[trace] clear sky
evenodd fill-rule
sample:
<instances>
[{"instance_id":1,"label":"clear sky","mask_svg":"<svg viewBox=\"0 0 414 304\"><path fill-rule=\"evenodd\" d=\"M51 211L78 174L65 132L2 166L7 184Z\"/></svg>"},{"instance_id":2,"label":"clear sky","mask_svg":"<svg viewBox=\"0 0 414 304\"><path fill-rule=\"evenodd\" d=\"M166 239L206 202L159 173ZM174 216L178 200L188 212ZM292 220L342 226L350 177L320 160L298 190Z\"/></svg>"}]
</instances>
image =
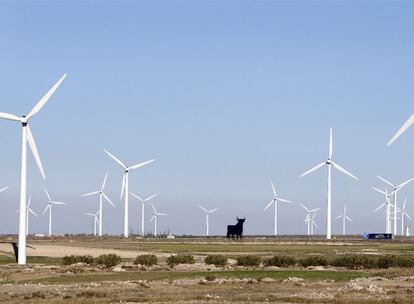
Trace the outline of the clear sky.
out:
<instances>
[{"instance_id":1,"label":"clear sky","mask_svg":"<svg viewBox=\"0 0 414 304\"><path fill-rule=\"evenodd\" d=\"M203 234L205 218L197 206L200 202L207 208L220 208L211 219L211 234L225 234L225 225L234 223L236 216L246 216L245 233L272 234L273 211L262 212L271 197L270 180L275 183L280 196L322 210L317 217L320 233L325 233L326 169L300 179L300 174L327 158L329 126L334 130L334 159L361 179L358 183L337 171L333 172L333 216L339 214L346 202L354 222L348 228L353 233L384 230L384 214L372 212L384 199L369 186L385 186L374 175L379 174L398 184L414 175L413 158L414 129L409 131L388 149L385 144L413 111L414 89L414 2L406 1L292 1L101 1L1 1L0 7L0 111L22 115L28 112L45 92L65 73L69 75L49 102L30 123L48 179L43 182L30 153L28 187L33 196L32 206L40 218L31 218L31 231L42 233L47 232L47 216L40 216L47 203L42 186L47 186L54 199L68 202L67 206L54 208L54 229L56 233L91 232L91 220L83 214L97 210L98 198L80 198L80 194L98 189L107 170L109 174L107 193L117 205L115 209L108 205L104 207L104 233L122 234L123 224L123 204L119 199L122 174L121 168L102 151L106 148L129 164L155 158L157 162L130 173L130 190L143 196L158 193L156 204L160 212L169 213L168 217L160 219L160 230L181 234ZM11 189L0 194L0 232L17 232L17 216L20 162L20 125L9 121L0 121L0 187L10 184ZM280 206L279 229L280 234L305 233L304 212L298 204ZM401 199L408 197L408 211L414 216L414 182L399 193ZM140 222L140 205L131 199L130 224L136 231ZM341 225L335 220L332 232L339 233ZM148 222L152 210L147 208Z\"/></svg>"}]
</instances>

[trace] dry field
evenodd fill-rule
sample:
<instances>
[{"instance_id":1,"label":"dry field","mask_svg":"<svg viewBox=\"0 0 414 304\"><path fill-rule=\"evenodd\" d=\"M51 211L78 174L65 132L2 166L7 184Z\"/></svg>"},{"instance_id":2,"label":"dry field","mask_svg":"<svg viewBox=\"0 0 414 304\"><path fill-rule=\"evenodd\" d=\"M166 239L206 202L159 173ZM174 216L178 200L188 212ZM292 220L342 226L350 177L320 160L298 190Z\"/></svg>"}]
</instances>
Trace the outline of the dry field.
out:
<instances>
[{"instance_id":1,"label":"dry field","mask_svg":"<svg viewBox=\"0 0 414 304\"><path fill-rule=\"evenodd\" d=\"M414 239L370 242L357 237L325 241L321 238L247 238L237 243L220 238L181 238L173 240L159 239L146 239L110 237L97 238L82 236L69 236L43 239L29 238L29 244L36 249L28 249L29 263L26 267L17 267L10 256L11 244L0 244L0 303L189 303L385 303L414 303L414 267L392 267L384 269L352 269L343 267L323 266L304 267L297 264L289 267L237 266L234 261L241 255L253 255L265 258L276 255L294 258L298 260L310 257L321 257L329 260L348 255L373 257L380 256L414 257ZM123 263L109 268L99 265L88 265L84 264L62 265L62 257L68 255L91 255L95 257L113 252L123 258ZM182 264L171 267L166 264L167 257L173 254L192 254L195 258L196 264ZM158 258L158 265L147 267L133 264L133 259L140 254L155 254ZM203 258L210 254L221 254L229 257L229 263L223 267L205 264Z\"/></svg>"}]
</instances>

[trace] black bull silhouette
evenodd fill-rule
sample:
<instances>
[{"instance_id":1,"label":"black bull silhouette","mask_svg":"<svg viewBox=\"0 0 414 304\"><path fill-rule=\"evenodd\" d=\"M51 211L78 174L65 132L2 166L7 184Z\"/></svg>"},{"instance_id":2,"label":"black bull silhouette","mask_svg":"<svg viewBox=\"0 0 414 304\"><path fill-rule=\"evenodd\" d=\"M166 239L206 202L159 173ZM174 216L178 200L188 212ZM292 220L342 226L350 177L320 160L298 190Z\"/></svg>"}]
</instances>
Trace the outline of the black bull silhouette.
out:
<instances>
[{"instance_id":1,"label":"black bull silhouette","mask_svg":"<svg viewBox=\"0 0 414 304\"><path fill-rule=\"evenodd\" d=\"M228 225L227 228L227 238L233 237L232 238L234 241L234 237L235 235L237 239L242 238L243 230L243 223L245 222L246 218L242 219L239 219L237 216L237 224L235 225Z\"/></svg>"}]
</instances>

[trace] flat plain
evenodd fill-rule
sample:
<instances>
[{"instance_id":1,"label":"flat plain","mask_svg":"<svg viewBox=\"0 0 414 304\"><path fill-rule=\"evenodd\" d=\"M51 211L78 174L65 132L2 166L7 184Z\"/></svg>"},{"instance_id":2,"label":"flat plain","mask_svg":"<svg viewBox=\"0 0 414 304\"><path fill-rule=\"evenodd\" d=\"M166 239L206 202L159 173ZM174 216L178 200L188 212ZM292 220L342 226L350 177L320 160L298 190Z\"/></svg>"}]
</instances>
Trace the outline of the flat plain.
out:
<instances>
[{"instance_id":1,"label":"flat plain","mask_svg":"<svg viewBox=\"0 0 414 304\"><path fill-rule=\"evenodd\" d=\"M410 265L399 266L387 264L383 267L357 267L333 266L333 261L342 257L362 257L373 260L385 257L386 262L393 259L414 259L414 238L400 238L390 241L367 241L358 236L339 238L328 242L321 237L247 237L240 242L217 237L203 238L188 237L169 240L162 238L132 238L126 239L118 237L63 236L50 238L39 238L29 237L28 262L27 266L21 267L16 265L12 256L12 246L6 243L0 244L0 303L213 303L401 303L414 303L414 267ZM70 255L90 255L94 257L111 252L122 257L122 263L112 267L93 264L76 263L72 265L63 265L62 257ZM237 266L237 258L245 255L256 256L264 260L273 256L294 258L296 264L285 266ZM177 254L194 255L195 263L170 266L166 262L168 257ZM159 264L152 266L135 265L133 261L137 255L150 254L157 256ZM226 266L205 265L204 258L209 255L223 255L229 258ZM304 258L321 263L328 261L328 265L303 265ZM13 237L1 237L1 241L11 241Z\"/></svg>"}]
</instances>

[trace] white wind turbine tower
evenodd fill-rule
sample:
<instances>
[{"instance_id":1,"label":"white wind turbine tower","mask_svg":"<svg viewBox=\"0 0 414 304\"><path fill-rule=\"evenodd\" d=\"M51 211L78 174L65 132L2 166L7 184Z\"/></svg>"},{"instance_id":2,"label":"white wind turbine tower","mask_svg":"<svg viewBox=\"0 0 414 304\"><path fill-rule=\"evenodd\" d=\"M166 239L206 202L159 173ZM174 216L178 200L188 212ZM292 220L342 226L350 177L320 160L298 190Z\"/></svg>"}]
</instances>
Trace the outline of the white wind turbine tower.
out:
<instances>
[{"instance_id":1,"label":"white wind turbine tower","mask_svg":"<svg viewBox=\"0 0 414 304\"><path fill-rule=\"evenodd\" d=\"M404 220L406 216L410 221L411 219L411 217L407 214L405 210L407 200L406 198L403 204L403 206L401 210L401 227L402 235L405 236L403 235L408 236L405 234L404 223L405 225Z\"/></svg>"},{"instance_id":2,"label":"white wind turbine tower","mask_svg":"<svg viewBox=\"0 0 414 304\"><path fill-rule=\"evenodd\" d=\"M152 203L151 205L153 209L154 213L151 219L150 218L150 222L154 221L154 235L156 238L157 234L157 228L158 216L167 216L167 214L163 213L161 213L157 212L155 207Z\"/></svg>"},{"instance_id":3,"label":"white wind turbine tower","mask_svg":"<svg viewBox=\"0 0 414 304\"><path fill-rule=\"evenodd\" d=\"M33 136L29 127L29 120L40 111L65 78L66 74L65 73L58 81L40 100L28 114L21 117L11 114L0 112L0 118L6 119L19 122L22 124L22 137L21 172L20 191L19 216L19 220L18 263L20 265L26 265L26 214L25 210L26 206L26 200L27 164L27 142L28 142L40 171L43 178L46 179L39 155Z\"/></svg>"},{"instance_id":4,"label":"white wind turbine tower","mask_svg":"<svg viewBox=\"0 0 414 304\"><path fill-rule=\"evenodd\" d=\"M277 235L277 222L278 206L279 202L292 203L291 201L277 197L277 194L274 186L272 182L271 181L271 185L273 193L273 197L266 207L264 209L265 212L273 203L274 205L274 235Z\"/></svg>"},{"instance_id":5,"label":"white wind turbine tower","mask_svg":"<svg viewBox=\"0 0 414 304\"><path fill-rule=\"evenodd\" d=\"M353 222L353 221L347 214L347 208L345 204L344 208L343 213L335 218L335 219L339 219L342 218L342 234L345 235L346 233L346 220Z\"/></svg>"},{"instance_id":6,"label":"white wind turbine tower","mask_svg":"<svg viewBox=\"0 0 414 304\"><path fill-rule=\"evenodd\" d=\"M208 210L201 205L199 205L200 210L201 209L205 212L206 218L206 236L209 236L209 215L218 210L220 208L211 209L213 210Z\"/></svg>"},{"instance_id":7,"label":"white wind turbine tower","mask_svg":"<svg viewBox=\"0 0 414 304\"><path fill-rule=\"evenodd\" d=\"M100 214L100 210L99 210L95 213L85 213L85 215L91 216L95 219L93 219L94 223L94 236L98 235L97 234L97 226L98 224L101 228L101 226L99 222L98 215Z\"/></svg>"},{"instance_id":8,"label":"white wind turbine tower","mask_svg":"<svg viewBox=\"0 0 414 304\"><path fill-rule=\"evenodd\" d=\"M386 233L391 233L391 209L392 205L390 202L390 197L392 194L393 193L388 193L388 189L386 188L385 192L375 187L372 187L372 189L384 195L385 195L386 202L382 204L377 208L373 211L376 212L381 209L381 208L386 207L386 226L385 224Z\"/></svg>"},{"instance_id":9,"label":"white wind turbine tower","mask_svg":"<svg viewBox=\"0 0 414 304\"><path fill-rule=\"evenodd\" d=\"M106 173L101 187L100 190L84 194L82 197L90 196L92 195L99 194L99 236L102 236L102 230L103 228L102 221L103 212L102 207L103 199L104 199L114 207L116 206L113 203L105 193L103 192L105 187L108 175L108 173Z\"/></svg>"},{"instance_id":10,"label":"white wind turbine tower","mask_svg":"<svg viewBox=\"0 0 414 304\"><path fill-rule=\"evenodd\" d=\"M144 199L143 199L139 196L131 192L130 193L131 195L141 202L141 236L145 237L145 229L144 225L145 219L145 203L149 201L157 196L157 194L152 195Z\"/></svg>"},{"instance_id":11,"label":"white wind turbine tower","mask_svg":"<svg viewBox=\"0 0 414 304\"><path fill-rule=\"evenodd\" d=\"M45 214L48 209L49 211L49 225L48 236L51 236L52 234L52 206L55 205L64 205L67 203L61 202L52 201L52 200L46 188L45 187L45 192L48 198L48 202L47 206L44 211L43 214Z\"/></svg>"},{"instance_id":12,"label":"white wind turbine tower","mask_svg":"<svg viewBox=\"0 0 414 304\"><path fill-rule=\"evenodd\" d=\"M316 214L317 211L321 209L319 208L311 209L311 210L309 209L303 204L299 202L300 205L305 209L307 213L305 219L305 221L307 224L308 235L310 235L311 229L311 225L312 220L314 223L313 219ZM310 216L314 215L313 216L313 217Z\"/></svg>"},{"instance_id":13,"label":"white wind turbine tower","mask_svg":"<svg viewBox=\"0 0 414 304\"><path fill-rule=\"evenodd\" d=\"M332 192L331 191L332 184L331 183L332 175L331 170L332 172L332 165L336 169L358 181L358 178L353 175L338 164L333 161L332 158L333 147L332 138L332 128L330 128L329 139L329 148L328 159L324 162L317 165L311 169L302 174L300 177L303 177L316 170L326 165L328 168L328 179L327 202L327 227L326 238L331 240L331 228L332 224L331 219L332 214L331 207Z\"/></svg>"},{"instance_id":14,"label":"white wind turbine tower","mask_svg":"<svg viewBox=\"0 0 414 304\"><path fill-rule=\"evenodd\" d=\"M414 178L410 178L410 179L398 185L395 185L390 182L384 178L380 177L382 176L377 176L377 178L378 178L384 182L389 185L393 188L394 200L394 220L393 231L394 235L397 235L398 234L397 223L397 208L398 210L397 201L397 192L407 185L409 183L414 180ZM402 233L403 235L403 230Z\"/></svg>"},{"instance_id":15,"label":"white wind turbine tower","mask_svg":"<svg viewBox=\"0 0 414 304\"><path fill-rule=\"evenodd\" d=\"M30 213L37 217L38 217L36 213L30 208L31 200L32 197L30 193L28 203L26 207L26 237L29 233L29 217ZM16 209L16 213L18 213L20 212L19 208L17 211Z\"/></svg>"},{"instance_id":16,"label":"white wind turbine tower","mask_svg":"<svg viewBox=\"0 0 414 304\"><path fill-rule=\"evenodd\" d=\"M114 160L124 169L124 173L122 182L121 193L121 200L125 191L124 223L124 237L127 238L129 233L128 230L128 212L129 186L129 178L128 180L129 171L135 169L142 167L156 160L154 159L136 164L137 165L130 166L128 167L111 153L104 149L105 152Z\"/></svg>"}]
</instances>

